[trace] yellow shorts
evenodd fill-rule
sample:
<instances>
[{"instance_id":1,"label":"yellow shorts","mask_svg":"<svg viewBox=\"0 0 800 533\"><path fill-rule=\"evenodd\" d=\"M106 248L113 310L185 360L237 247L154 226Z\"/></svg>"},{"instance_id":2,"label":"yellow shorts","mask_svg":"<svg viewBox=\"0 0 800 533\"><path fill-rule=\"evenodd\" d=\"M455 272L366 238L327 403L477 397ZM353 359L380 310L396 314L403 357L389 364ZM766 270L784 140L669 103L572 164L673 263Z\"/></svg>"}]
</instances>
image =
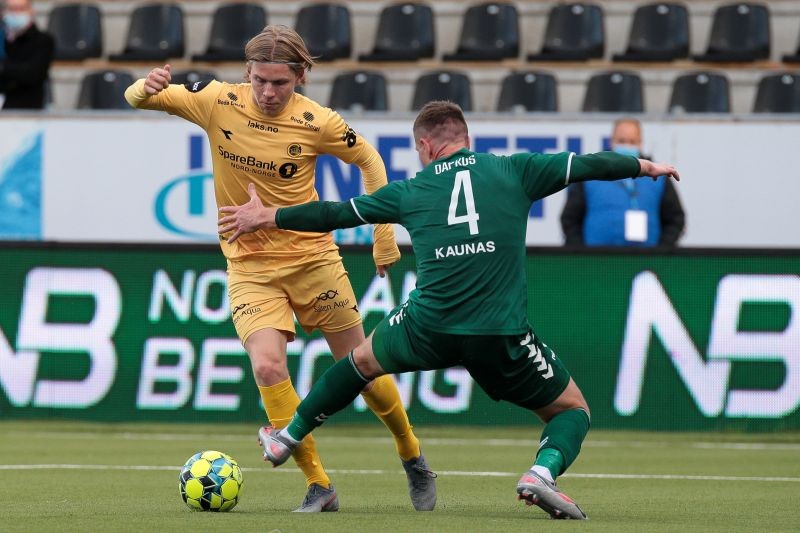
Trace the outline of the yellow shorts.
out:
<instances>
[{"instance_id":1,"label":"yellow shorts","mask_svg":"<svg viewBox=\"0 0 800 533\"><path fill-rule=\"evenodd\" d=\"M233 324L243 344L251 333L261 329L272 328L287 332L291 341L295 337L294 314L300 326L308 333L316 329L326 332L344 331L362 322L355 295L338 252L326 252L313 260L297 264L290 264L284 261L252 261L228 262L228 287Z\"/></svg>"}]
</instances>

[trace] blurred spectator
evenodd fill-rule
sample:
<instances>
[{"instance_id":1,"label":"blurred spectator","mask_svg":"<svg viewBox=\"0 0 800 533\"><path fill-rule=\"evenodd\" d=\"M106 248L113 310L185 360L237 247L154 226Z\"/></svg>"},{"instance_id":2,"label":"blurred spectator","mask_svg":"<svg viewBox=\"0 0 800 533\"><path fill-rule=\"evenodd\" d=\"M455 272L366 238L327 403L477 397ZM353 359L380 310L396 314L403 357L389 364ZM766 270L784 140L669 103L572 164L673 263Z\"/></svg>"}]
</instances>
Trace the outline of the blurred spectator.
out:
<instances>
[{"instance_id":1,"label":"blurred spectator","mask_svg":"<svg viewBox=\"0 0 800 533\"><path fill-rule=\"evenodd\" d=\"M46 103L46 88L48 74L54 51L54 41L50 35L39 30L34 23L34 13L30 0L6 0L2 10L5 36L4 41L5 55L0 61L0 91L5 97L2 109L43 109Z\"/></svg>"},{"instance_id":2,"label":"blurred spectator","mask_svg":"<svg viewBox=\"0 0 800 533\"><path fill-rule=\"evenodd\" d=\"M566 203L561 215L561 223L567 245L608 246L675 246L684 229L685 214L675 188L671 180L662 176L656 180L636 179L630 178L613 182L601 181L587 181L570 185ZM611 149L616 152L646 159L651 158L641 155L642 138L641 125L637 119L626 118L615 121L611 142Z\"/></svg>"}]
</instances>

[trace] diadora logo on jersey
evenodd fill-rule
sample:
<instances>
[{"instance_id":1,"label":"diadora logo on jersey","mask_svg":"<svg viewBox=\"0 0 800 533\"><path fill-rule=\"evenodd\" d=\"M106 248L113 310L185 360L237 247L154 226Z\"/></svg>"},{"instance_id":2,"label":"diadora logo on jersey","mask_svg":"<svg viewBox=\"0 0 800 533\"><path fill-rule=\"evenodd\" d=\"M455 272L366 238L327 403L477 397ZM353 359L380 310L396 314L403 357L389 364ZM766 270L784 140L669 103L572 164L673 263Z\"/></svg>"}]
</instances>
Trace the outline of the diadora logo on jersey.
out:
<instances>
[{"instance_id":1,"label":"diadora logo on jersey","mask_svg":"<svg viewBox=\"0 0 800 533\"><path fill-rule=\"evenodd\" d=\"M305 111L301 119L292 115L290 118L295 123L303 125L313 131L319 131L320 127L316 125L311 123L315 117L312 113Z\"/></svg>"},{"instance_id":2,"label":"diadora logo on jersey","mask_svg":"<svg viewBox=\"0 0 800 533\"><path fill-rule=\"evenodd\" d=\"M248 120L247 127L253 129L269 133L278 133L279 129L276 127L271 125L265 124L259 122L255 122Z\"/></svg>"},{"instance_id":3,"label":"diadora logo on jersey","mask_svg":"<svg viewBox=\"0 0 800 533\"><path fill-rule=\"evenodd\" d=\"M220 127L221 132L222 132L227 140L231 140L233 134L232 131L224 129L225 128Z\"/></svg>"},{"instance_id":4,"label":"diadora logo on jersey","mask_svg":"<svg viewBox=\"0 0 800 533\"><path fill-rule=\"evenodd\" d=\"M287 148L287 154L291 157L298 157L302 154L302 149L301 145L294 143Z\"/></svg>"}]
</instances>

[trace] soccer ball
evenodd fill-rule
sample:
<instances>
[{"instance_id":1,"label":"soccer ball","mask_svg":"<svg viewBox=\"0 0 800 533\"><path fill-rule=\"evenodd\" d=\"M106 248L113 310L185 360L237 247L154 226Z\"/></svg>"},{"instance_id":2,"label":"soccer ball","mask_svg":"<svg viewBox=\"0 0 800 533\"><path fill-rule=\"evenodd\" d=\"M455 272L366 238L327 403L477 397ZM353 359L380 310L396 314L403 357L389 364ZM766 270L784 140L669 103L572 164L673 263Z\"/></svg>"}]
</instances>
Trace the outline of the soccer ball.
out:
<instances>
[{"instance_id":1,"label":"soccer ball","mask_svg":"<svg viewBox=\"0 0 800 533\"><path fill-rule=\"evenodd\" d=\"M237 462L227 454L217 451L203 451L195 454L187 460L179 475L179 488L182 499L191 509L216 512L221 511L228 511L235 507L238 502L243 482L242 472Z\"/></svg>"}]
</instances>

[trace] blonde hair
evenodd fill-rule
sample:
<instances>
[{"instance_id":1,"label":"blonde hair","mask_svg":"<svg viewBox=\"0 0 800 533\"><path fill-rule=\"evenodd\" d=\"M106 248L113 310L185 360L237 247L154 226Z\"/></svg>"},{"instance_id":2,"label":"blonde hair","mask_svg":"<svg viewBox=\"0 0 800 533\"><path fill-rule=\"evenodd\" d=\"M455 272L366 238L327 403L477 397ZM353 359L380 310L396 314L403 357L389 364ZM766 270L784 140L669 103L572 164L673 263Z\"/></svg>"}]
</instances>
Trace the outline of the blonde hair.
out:
<instances>
[{"instance_id":1,"label":"blonde hair","mask_svg":"<svg viewBox=\"0 0 800 533\"><path fill-rule=\"evenodd\" d=\"M248 64L248 72L252 62L267 63L279 63L286 64L294 71L297 76L302 78L306 70L310 70L315 63L314 59L308 50L302 38L295 30L283 25L268 25L245 45L245 57Z\"/></svg>"}]
</instances>

